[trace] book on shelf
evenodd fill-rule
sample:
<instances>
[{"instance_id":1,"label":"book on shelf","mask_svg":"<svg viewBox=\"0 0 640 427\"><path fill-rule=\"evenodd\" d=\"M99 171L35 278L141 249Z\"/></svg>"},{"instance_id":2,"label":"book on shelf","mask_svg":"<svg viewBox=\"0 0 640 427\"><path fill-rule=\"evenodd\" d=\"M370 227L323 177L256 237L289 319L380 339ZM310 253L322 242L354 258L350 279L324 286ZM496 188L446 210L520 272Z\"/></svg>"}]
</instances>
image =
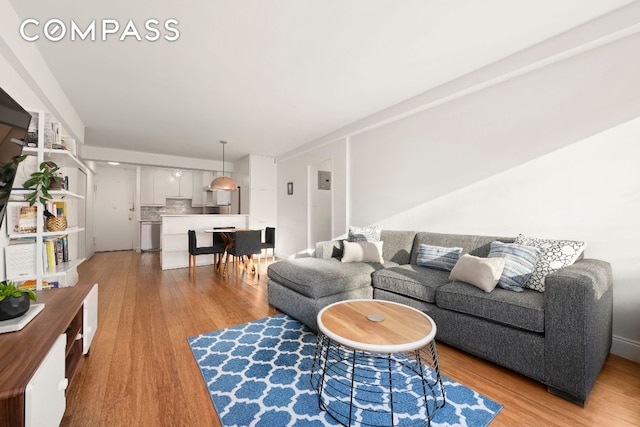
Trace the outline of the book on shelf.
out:
<instances>
[{"instance_id":1,"label":"book on shelf","mask_svg":"<svg viewBox=\"0 0 640 427\"><path fill-rule=\"evenodd\" d=\"M22 276L34 276L36 273L36 242L24 244L13 244L5 247L5 272L7 278L13 280Z\"/></svg>"},{"instance_id":2,"label":"book on shelf","mask_svg":"<svg viewBox=\"0 0 640 427\"><path fill-rule=\"evenodd\" d=\"M62 138L62 148L66 150L75 157L77 157L78 153L77 148L77 144L75 139L63 135Z\"/></svg>"},{"instance_id":3,"label":"book on shelf","mask_svg":"<svg viewBox=\"0 0 640 427\"><path fill-rule=\"evenodd\" d=\"M17 285L18 289L29 290L36 290L36 285L37 285L35 280L27 280ZM42 289L56 289L60 286L58 281L46 281L42 280Z\"/></svg>"},{"instance_id":4,"label":"book on shelf","mask_svg":"<svg viewBox=\"0 0 640 427\"><path fill-rule=\"evenodd\" d=\"M60 133L60 123L54 122L52 120L51 114L47 113L42 113L35 111L28 111L31 115L31 121L29 124L29 128L27 131L27 147L37 147L39 137L42 136L42 140L44 144L43 148L52 148L55 138L54 133L56 130ZM42 135L40 135L40 114L43 114ZM58 124L56 125L54 130L54 123Z\"/></svg>"},{"instance_id":5,"label":"book on shelf","mask_svg":"<svg viewBox=\"0 0 640 427\"><path fill-rule=\"evenodd\" d=\"M56 258L55 253L54 242L50 240L46 240L44 243L44 250L46 257L46 270L49 272L55 272L56 264Z\"/></svg>"},{"instance_id":6,"label":"book on shelf","mask_svg":"<svg viewBox=\"0 0 640 427\"><path fill-rule=\"evenodd\" d=\"M43 264L46 270L51 272L55 271L56 265L58 265L68 261L68 237L66 236L54 237L48 237L44 240L43 255Z\"/></svg>"}]
</instances>

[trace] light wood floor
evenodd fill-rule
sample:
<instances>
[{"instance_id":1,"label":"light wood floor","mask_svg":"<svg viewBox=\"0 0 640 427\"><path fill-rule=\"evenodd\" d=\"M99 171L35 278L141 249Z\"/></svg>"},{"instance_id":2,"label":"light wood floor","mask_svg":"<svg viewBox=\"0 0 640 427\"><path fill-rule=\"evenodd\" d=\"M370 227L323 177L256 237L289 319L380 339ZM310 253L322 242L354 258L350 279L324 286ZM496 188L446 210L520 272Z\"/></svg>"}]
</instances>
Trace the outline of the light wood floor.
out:
<instances>
[{"instance_id":1,"label":"light wood floor","mask_svg":"<svg viewBox=\"0 0 640 427\"><path fill-rule=\"evenodd\" d=\"M266 268L264 261L259 279L247 273L223 278L209 266L198 267L196 282L189 278L187 268L161 272L158 253L111 252L97 254L80 267L80 284L99 283L99 327L88 356L71 382L67 394L67 408L62 426L220 426L219 422L199 371L186 341L187 337L272 315L278 312L267 305ZM438 348L442 373L503 404L504 408L490 426L625 426L640 425L640 365L613 355L608 360L584 409L549 394L541 384L439 343Z\"/></svg>"}]
</instances>

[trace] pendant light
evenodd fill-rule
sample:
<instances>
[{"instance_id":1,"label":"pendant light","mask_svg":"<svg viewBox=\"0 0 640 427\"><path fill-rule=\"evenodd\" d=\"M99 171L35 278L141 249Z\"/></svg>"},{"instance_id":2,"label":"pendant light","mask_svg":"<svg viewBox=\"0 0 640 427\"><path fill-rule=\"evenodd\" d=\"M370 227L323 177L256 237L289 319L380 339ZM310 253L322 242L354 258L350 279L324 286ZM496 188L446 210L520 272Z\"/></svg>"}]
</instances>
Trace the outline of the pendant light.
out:
<instances>
[{"instance_id":1,"label":"pendant light","mask_svg":"<svg viewBox=\"0 0 640 427\"><path fill-rule=\"evenodd\" d=\"M228 141L222 141L218 141L222 144L223 150L223 167L222 176L215 178L210 184L209 188L212 190L229 190L234 191L238 189L237 185L234 180L228 177L224 176L225 173L224 168L225 157L224 152L224 148Z\"/></svg>"}]
</instances>

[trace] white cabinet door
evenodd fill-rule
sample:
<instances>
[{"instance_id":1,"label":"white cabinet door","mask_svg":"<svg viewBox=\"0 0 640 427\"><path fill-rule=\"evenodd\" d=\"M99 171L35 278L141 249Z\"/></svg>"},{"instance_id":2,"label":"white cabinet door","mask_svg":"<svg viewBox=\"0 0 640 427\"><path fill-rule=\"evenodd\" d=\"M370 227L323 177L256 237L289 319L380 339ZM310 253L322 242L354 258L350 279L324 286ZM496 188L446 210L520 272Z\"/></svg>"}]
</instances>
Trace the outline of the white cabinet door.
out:
<instances>
[{"instance_id":1,"label":"white cabinet door","mask_svg":"<svg viewBox=\"0 0 640 427\"><path fill-rule=\"evenodd\" d=\"M66 335L62 334L57 340L27 385L25 392L25 427L57 426L60 424L64 414L66 405L65 392L69 381L65 377L65 359Z\"/></svg>"},{"instance_id":2,"label":"white cabinet door","mask_svg":"<svg viewBox=\"0 0 640 427\"><path fill-rule=\"evenodd\" d=\"M88 354L92 340L97 330L98 324L98 285L96 282L88 294L83 303L83 354Z\"/></svg>"},{"instance_id":3,"label":"white cabinet door","mask_svg":"<svg viewBox=\"0 0 640 427\"><path fill-rule=\"evenodd\" d=\"M192 207L199 207L204 205L204 198L205 194L203 188L203 171L194 171L192 178Z\"/></svg>"},{"instance_id":4,"label":"white cabinet door","mask_svg":"<svg viewBox=\"0 0 640 427\"><path fill-rule=\"evenodd\" d=\"M194 193L193 190L193 172L189 171L183 171L183 175L179 180L179 196L186 198L192 198Z\"/></svg>"},{"instance_id":5,"label":"white cabinet door","mask_svg":"<svg viewBox=\"0 0 640 427\"><path fill-rule=\"evenodd\" d=\"M140 203L143 205L154 205L154 170L147 168L141 168L140 181Z\"/></svg>"},{"instance_id":6,"label":"white cabinet door","mask_svg":"<svg viewBox=\"0 0 640 427\"><path fill-rule=\"evenodd\" d=\"M173 171L168 169L157 169L154 174L154 201L158 204L166 205L166 197L179 197L179 193L180 189L179 184L179 179L173 175Z\"/></svg>"}]
</instances>

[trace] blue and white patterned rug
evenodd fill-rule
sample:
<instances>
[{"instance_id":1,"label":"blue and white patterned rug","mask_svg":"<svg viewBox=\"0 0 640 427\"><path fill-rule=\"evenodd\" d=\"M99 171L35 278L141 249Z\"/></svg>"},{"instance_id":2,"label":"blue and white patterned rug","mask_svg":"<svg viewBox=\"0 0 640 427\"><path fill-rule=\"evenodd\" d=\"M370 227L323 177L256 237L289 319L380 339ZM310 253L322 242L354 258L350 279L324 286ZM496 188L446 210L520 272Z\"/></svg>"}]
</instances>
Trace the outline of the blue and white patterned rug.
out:
<instances>
[{"instance_id":1,"label":"blue and white patterned rug","mask_svg":"<svg viewBox=\"0 0 640 427\"><path fill-rule=\"evenodd\" d=\"M305 427L338 426L338 422L319 408L317 395L311 384L310 377L315 349L316 335L298 321L284 314L280 314L244 324L192 337L187 339L200 369L221 422L224 427L239 426L272 427L288 426ZM501 405L443 375L446 398L446 405L437 411L431 423L432 426L487 426L501 409Z\"/></svg>"}]
</instances>

